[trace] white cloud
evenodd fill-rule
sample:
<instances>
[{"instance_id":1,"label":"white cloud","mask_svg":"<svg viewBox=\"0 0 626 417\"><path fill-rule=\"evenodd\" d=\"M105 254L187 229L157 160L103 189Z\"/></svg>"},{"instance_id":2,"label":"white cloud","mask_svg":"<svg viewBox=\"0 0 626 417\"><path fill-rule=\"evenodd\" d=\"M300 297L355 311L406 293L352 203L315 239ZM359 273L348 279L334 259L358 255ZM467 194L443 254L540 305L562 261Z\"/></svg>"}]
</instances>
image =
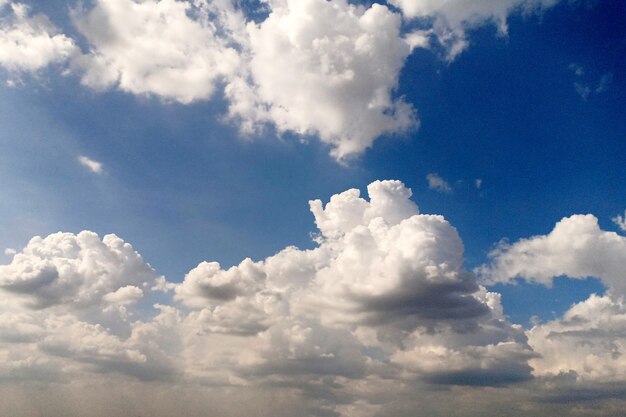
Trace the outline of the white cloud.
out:
<instances>
[{"instance_id":1,"label":"white cloud","mask_svg":"<svg viewBox=\"0 0 626 417\"><path fill-rule=\"evenodd\" d=\"M626 211L623 216L621 215L617 215L616 217L612 218L612 221L619 227L621 231L626 232Z\"/></svg>"},{"instance_id":2,"label":"white cloud","mask_svg":"<svg viewBox=\"0 0 626 417\"><path fill-rule=\"evenodd\" d=\"M123 305L127 304L131 304L139 300L144 296L143 291L139 288L135 286L127 285L129 286L122 287L112 292L107 293L103 296L103 300L110 303Z\"/></svg>"},{"instance_id":3,"label":"white cloud","mask_svg":"<svg viewBox=\"0 0 626 417\"><path fill-rule=\"evenodd\" d=\"M57 33L44 15L29 16L23 4L11 3L14 12L0 21L0 43L4 35L7 53L0 63L8 68L35 70L51 63L71 59L71 71L80 76L83 84L97 90L114 88L140 96L152 96L185 104L208 99L223 88L228 104L227 118L237 123L244 134L258 133L268 125L274 127L278 134L292 132L302 137L315 136L328 146L336 159L345 160L362 153L379 137L416 128L419 122L414 107L395 94L401 69L413 48L429 48L433 36L446 47L450 60L467 46L465 29L488 22L496 22L505 32L507 16L515 10L534 10L553 5L557 0L517 0L474 2L453 1L440 3L423 0L394 0L408 19L425 17L433 26L402 33L402 15L381 4L367 6L350 4L347 0L276 0L262 2L268 13L262 21L247 20L245 11L230 0L205 1L201 0L95 0L91 5L72 11L73 22L87 43L82 54L72 39ZM607 88L608 78L603 78L595 91L600 92Z\"/></svg>"},{"instance_id":4,"label":"white cloud","mask_svg":"<svg viewBox=\"0 0 626 417\"><path fill-rule=\"evenodd\" d=\"M236 79L226 87L226 95L231 101L230 116L241 121L244 130L253 131L260 123L271 122L279 132L291 131L301 135L317 135L325 143L330 144L334 157L341 159L363 152L380 135L406 130L416 125L413 108L401 99L393 99L392 94L397 86L399 73L412 46L400 36L401 17L380 4L375 4L368 8L354 6L343 0L288 0L271 2L272 10L267 19L257 25L252 23L247 26L249 38L249 73L245 79Z\"/></svg>"},{"instance_id":5,"label":"white cloud","mask_svg":"<svg viewBox=\"0 0 626 417\"><path fill-rule=\"evenodd\" d=\"M506 320L499 294L487 291L463 265L463 244L455 229L441 216L420 214L407 188L398 181L376 181L368 187L369 200L360 197L358 189L334 195L325 206L319 199L309 202L320 232L316 247L305 251L291 246L259 262L248 259L228 269L207 261L190 271L181 284L170 283L155 274L131 246L111 234L100 239L92 231L35 238L6 265L0 266L0 292L5 295L0 310L0 375L7 384L37 380L49 387L61 386L53 381L87 381L95 387L107 384L137 394L143 388L136 381L153 381L153 389L164 383L184 396L193 387L206 386L203 398L228 390L232 398L217 415L238 415L232 405L245 408L251 391L263 396L290 398L283 415L409 415L415 400L450 416L443 404L462 406L478 398L490 404L494 393L480 386L498 386L505 395L523 395L521 402L507 405L520 410L541 410L542 383L549 384L552 393L568 394L588 383L619 384L626 381L622 357L626 312L620 295L595 296L572 307L562 318L526 330ZM510 245L514 254L524 253L528 265L546 270L546 276L582 268L571 260L580 257L583 264L603 253L606 274L623 263L620 250L624 237L599 230L593 216L575 216L561 221L550 235ZM496 257L489 271L493 277L506 276L519 264ZM260 415L281 415L274 404L259 411ZM432 390L432 384L454 386L447 390ZM481 415L499 415L497 409L481 410ZM189 402L178 405L194 416ZM174 287L174 295L161 291ZM148 308L156 298L161 304Z\"/></svg>"},{"instance_id":6,"label":"white cloud","mask_svg":"<svg viewBox=\"0 0 626 417\"><path fill-rule=\"evenodd\" d=\"M414 109L401 99L392 97L398 82L399 73L412 48L425 45L425 37L415 34L406 41L400 34L401 17L378 3L367 9L351 5L345 0L317 0L269 2L269 16L260 23L246 22L242 12L226 2L98 0L92 9L75 13L75 23L90 45L90 52L74 59L74 70L82 73L82 83L96 89L117 88L137 95L152 95L184 103L207 99L223 84L229 104L229 118L238 122L242 132L248 134L260 131L267 124L273 125L279 133L292 132L302 136L315 135L331 147L332 154L339 160L364 152L380 135L407 130L417 125Z\"/></svg>"},{"instance_id":7,"label":"white cloud","mask_svg":"<svg viewBox=\"0 0 626 417\"><path fill-rule=\"evenodd\" d=\"M98 90L113 87L138 95L154 95L183 103L211 97L218 83L235 71L240 63L238 54L219 33L220 20L213 13L213 8L201 2L166 0L159 1L151 0L138 1L128 0L97 0L92 10L75 13L74 19L79 30L89 40L90 52L74 61L75 67L83 72L82 83ZM192 14L199 18L193 19Z\"/></svg>"},{"instance_id":8,"label":"white cloud","mask_svg":"<svg viewBox=\"0 0 626 417\"><path fill-rule=\"evenodd\" d=\"M110 234L101 240L92 232L54 234L44 238L36 237L6 265L0 266L0 290L9 301L0 306L0 371L0 376L17 380L42 379L104 379L172 380L184 387L187 383L259 389L275 384L306 399L308 414L328 412L349 417L355 412L373 412L381 407L353 389L377 393L383 381L394 381L399 386L418 384L504 385L530 378L528 359L533 356L522 329L509 323L503 314L499 296L479 286L473 274L463 269L463 245L457 233L441 216L423 215L410 199L411 191L398 181L377 181L368 186L369 201L360 197L357 189L334 195L326 206L319 200L309 202L320 232L315 249L303 250L291 246L260 262L247 259L225 271L215 262L203 262L187 274L183 283L173 284L158 277L129 244ZM146 307L155 297L163 302L156 312ZM174 299L162 291L175 286Z\"/></svg>"},{"instance_id":9,"label":"white cloud","mask_svg":"<svg viewBox=\"0 0 626 417\"><path fill-rule=\"evenodd\" d=\"M385 372L396 373L396 367L412 374L413 378L452 384L500 384L527 379L531 373L526 361L533 354L526 345L524 333L504 319L498 295L487 292L478 286L473 275L462 269L462 244L455 230L440 216L418 214L418 207L410 200L411 192L396 180L371 183L368 189L370 201L360 198L358 189L334 195L325 207L320 200L311 201L310 205L320 231L317 248L305 251L290 247L260 262L245 260L238 266L222 271L216 263L203 263L190 272L176 291L177 298L198 311L190 314L188 321L206 334L258 335L258 350L241 354L251 357L249 372L260 375L277 373L303 376L317 373L354 378L367 373L368 362L385 369L385 359L394 365ZM438 352L441 364L458 359L454 370L428 363L422 353L429 350ZM376 356L363 355L363 349L378 352Z\"/></svg>"},{"instance_id":10,"label":"white cloud","mask_svg":"<svg viewBox=\"0 0 626 417\"><path fill-rule=\"evenodd\" d=\"M555 376L574 373L576 380L581 383L590 382L613 383L626 381L626 362L624 358L626 343L626 308L622 297L615 297L593 295L586 300L572 306L561 318L537 325L527 332L530 344L539 355L530 361L536 376Z\"/></svg>"},{"instance_id":11,"label":"white cloud","mask_svg":"<svg viewBox=\"0 0 626 417\"><path fill-rule=\"evenodd\" d=\"M78 159L79 163L94 173L99 174L103 173L103 164L86 156L82 155L78 157Z\"/></svg>"},{"instance_id":12,"label":"white cloud","mask_svg":"<svg viewBox=\"0 0 626 417\"><path fill-rule=\"evenodd\" d=\"M21 3L4 1L0 3L0 65L10 71L25 71L34 72L51 64L64 62L77 51L74 41L58 31L46 16L39 14L31 15L28 6Z\"/></svg>"},{"instance_id":13,"label":"white cloud","mask_svg":"<svg viewBox=\"0 0 626 417\"><path fill-rule=\"evenodd\" d=\"M95 233L85 231L76 235L69 233L58 233L50 235L45 238L34 237L22 251L16 254L8 265L0 265L0 289L12 294L13 298L32 308L38 309L57 305L72 309L80 309L97 307L106 295L128 285L141 286L145 283L151 283L156 277L154 272L134 249L115 235L106 235L101 241Z\"/></svg>"},{"instance_id":14,"label":"white cloud","mask_svg":"<svg viewBox=\"0 0 626 417\"><path fill-rule=\"evenodd\" d=\"M626 282L623 278L623 266L626 261L626 238L615 233L601 230L597 218L592 215L575 215L559 221L549 234L521 240L513 244L503 243L490 254L493 262L478 269L477 272L488 282L508 282L518 277L534 282L550 285L554 277L565 275L571 278L583 279L587 277L598 277L616 295L626 295Z\"/></svg>"},{"instance_id":15,"label":"white cloud","mask_svg":"<svg viewBox=\"0 0 626 417\"><path fill-rule=\"evenodd\" d=\"M431 173L426 176L428 183L429 188L436 191L444 193L452 193L452 188L448 182L436 173ZM479 188L478 181L477 184L477 188Z\"/></svg>"},{"instance_id":16,"label":"white cloud","mask_svg":"<svg viewBox=\"0 0 626 417\"><path fill-rule=\"evenodd\" d=\"M553 277L564 275L578 280L591 276L601 279L608 289L607 296L592 295L586 300L572 306L562 317L543 323L539 323L526 332L530 346L537 355L529 361L536 377L547 378L548 383L558 391L555 395L565 398L576 394L567 394L567 390L592 390L597 395L611 395L607 384L626 383L626 368L623 357L626 344L626 308L624 304L625 286L623 266L626 261L626 238L615 233L601 230L595 217L591 215L575 215L559 221L549 234L521 240L513 244L502 243L491 255L492 263L477 269L483 279L493 282L508 282L517 277L551 286Z\"/></svg>"},{"instance_id":17,"label":"white cloud","mask_svg":"<svg viewBox=\"0 0 626 417\"><path fill-rule=\"evenodd\" d=\"M390 2L400 8L407 19L423 18L432 20L432 30L438 40L447 50L448 59L452 60L470 44L465 36L468 29L487 23L492 23L498 26L501 33L507 34L507 19L513 13L519 11L526 13L551 7L560 0L493 0L477 1L455 0L446 1L428 0L391 0Z\"/></svg>"}]
</instances>

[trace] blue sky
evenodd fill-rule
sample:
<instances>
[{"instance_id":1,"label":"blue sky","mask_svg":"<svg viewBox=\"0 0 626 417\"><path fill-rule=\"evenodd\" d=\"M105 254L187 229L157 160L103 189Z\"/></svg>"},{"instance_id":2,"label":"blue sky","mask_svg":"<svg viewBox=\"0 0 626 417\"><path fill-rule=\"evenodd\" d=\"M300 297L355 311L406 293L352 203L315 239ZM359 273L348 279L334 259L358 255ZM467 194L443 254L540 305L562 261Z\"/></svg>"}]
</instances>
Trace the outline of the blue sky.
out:
<instances>
[{"instance_id":1,"label":"blue sky","mask_svg":"<svg viewBox=\"0 0 626 417\"><path fill-rule=\"evenodd\" d=\"M307 201L322 200L356 187L367 198L367 185L377 180L398 179L410 188L421 213L442 215L458 232L463 243L466 271L492 264L495 277L486 287L501 294L504 311L511 321L530 328L537 318L544 323L564 316L573 304L586 301L592 293L603 295L613 279L571 269L555 270L553 283L538 272L533 276L522 267L506 278L489 254L504 238L510 243L504 256L515 251L518 240L548 234L563 217L593 213L603 231L624 233L612 219L626 211L626 78L626 3L619 1L545 1L545 9L528 12L506 11L507 33L498 30L494 17L455 19L456 10L432 10L412 21L410 3L421 4L421 0L394 1L388 12L402 21L400 32L402 38L415 28L431 28L428 47L419 46L401 57L397 81L386 90L394 104L400 99L412 106L420 126L391 128L396 132L376 134L373 143L341 160L332 156L334 131L324 138L326 127L304 119L257 119L260 130L252 134L241 134L242 120L229 117L228 74L215 79L215 92L188 102L177 93L137 92L117 81L103 88L89 84L79 60L104 47L89 37L99 34L92 19L82 30L68 17L72 2L26 2L34 13L42 13L82 51L41 67L0 57L0 186L0 247L22 251L32 236L44 236L61 231L75 234L88 229L101 237L112 232L130 244L168 282L181 285L177 300L192 297L182 282L186 274L203 261L219 261L224 270L248 258L258 262L292 245L304 250L317 247L311 236L319 232ZM443 36L452 33L468 42L453 58ZM284 6L272 1L264 10L244 10L260 22ZM92 172L77 161L80 155L102 163L102 173ZM449 185L447 190L429 188L428 175L434 173ZM12 265L13 251L0 254L1 264ZM3 30L14 24L5 4ZM439 18L451 32L437 33ZM326 104L309 102L310 114ZM87 11L106 1L86 2ZM290 118L299 113L296 107L287 110ZM301 126L310 133L301 134L292 126ZM266 98L265 107L279 106ZM333 407L337 415L352 415ZM267 91L281 87L276 80ZM187 79L179 83L182 95Z\"/></svg>"}]
</instances>

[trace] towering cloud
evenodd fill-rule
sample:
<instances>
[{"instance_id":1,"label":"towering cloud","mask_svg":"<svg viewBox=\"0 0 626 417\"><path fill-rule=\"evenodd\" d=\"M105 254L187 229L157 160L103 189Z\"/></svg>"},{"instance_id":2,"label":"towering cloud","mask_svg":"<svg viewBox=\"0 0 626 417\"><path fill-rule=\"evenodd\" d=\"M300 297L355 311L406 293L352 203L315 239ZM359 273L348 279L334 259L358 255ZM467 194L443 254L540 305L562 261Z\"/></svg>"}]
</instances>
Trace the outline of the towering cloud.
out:
<instances>
[{"instance_id":1,"label":"towering cloud","mask_svg":"<svg viewBox=\"0 0 626 417\"><path fill-rule=\"evenodd\" d=\"M261 387L275 384L306 398L313 414L324 411L350 416L356 410L377 410L381 406L352 390L353 383L384 396L385 381L393 381L409 390L412 384L464 385L469 386L504 385L530 379L528 359L534 357L522 329L505 320L498 295L479 286L473 274L462 268L463 245L454 228L440 216L421 214L410 198L411 192L399 181L377 181L368 186L369 202L355 189L333 196L325 206L319 199L309 203L320 231L316 248L303 251L292 246L262 261L247 260L224 271L216 262L203 262L187 274L183 282L175 285L174 299L153 309L145 306L144 301L169 298L158 290L172 286L156 275L131 246L112 234L101 239L92 232L62 233L34 239L0 270L0 289L7 300L0 311L0 354L8 358L1 371L6 378L27 380L47 376L54 379L89 377L93 373L127 376L125 380L172 380L179 384L203 382L210 385Z\"/></svg>"}]
</instances>

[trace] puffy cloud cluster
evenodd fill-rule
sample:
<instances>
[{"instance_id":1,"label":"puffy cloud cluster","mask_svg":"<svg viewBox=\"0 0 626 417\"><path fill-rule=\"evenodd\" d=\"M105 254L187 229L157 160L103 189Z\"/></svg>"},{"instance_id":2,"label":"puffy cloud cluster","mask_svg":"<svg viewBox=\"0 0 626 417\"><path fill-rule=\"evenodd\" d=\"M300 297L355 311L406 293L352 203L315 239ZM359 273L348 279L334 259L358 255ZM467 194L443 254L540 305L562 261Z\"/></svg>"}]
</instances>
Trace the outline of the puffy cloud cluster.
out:
<instances>
[{"instance_id":1,"label":"puffy cloud cluster","mask_svg":"<svg viewBox=\"0 0 626 417\"><path fill-rule=\"evenodd\" d=\"M51 64L63 62L78 51L74 41L65 35L60 33L47 17L41 14L31 14L28 7L21 3L2 0L0 4L0 66L14 72L19 71L34 72Z\"/></svg>"},{"instance_id":2,"label":"puffy cloud cluster","mask_svg":"<svg viewBox=\"0 0 626 417\"><path fill-rule=\"evenodd\" d=\"M309 203L319 231L314 249L302 250L291 246L261 261L246 260L225 270L217 262L204 262L192 269L181 283L170 283L156 273L129 244L110 234L101 239L93 232L57 233L44 238L35 237L5 265L0 266L0 376L5 382L53 381L115 381L140 391L137 381L173 384L184 393L190 385L203 384L212 395L223 389L241 396L282 392L288 414L347 416L406 415L417 394L423 399L434 396L433 386L446 386L463 396L490 401L489 387L510 390L531 399L544 388L549 401L566 401L578 391L612 399L616 387L626 386L626 368L623 364L626 309L616 279L624 237L600 230L594 216L575 216L560 221L553 232L498 248L492 263L478 272L500 282L519 276L548 283L553 275L600 276L612 288L609 295L595 296L571 307L562 317L525 329L506 320L499 295L481 286L473 273L463 268L463 245L455 229L441 216L421 214L411 199L411 191L398 181L376 181L368 186L369 201L356 188L333 196L327 204L317 199ZM536 403L519 400L520 415ZM275 415L276 407L268 407L266 415ZM240 415L222 411L220 415Z\"/></svg>"},{"instance_id":3,"label":"puffy cloud cluster","mask_svg":"<svg viewBox=\"0 0 626 417\"><path fill-rule=\"evenodd\" d=\"M400 71L411 48L401 35L401 17L383 5L375 4L368 8L351 5L345 0L288 0L272 2L272 10L268 17L258 25L249 24L247 28L249 39L249 72L246 79L237 79L226 87L226 94L231 101L230 116L241 119L244 129L251 130L261 122L272 122L279 132L290 131L304 135L317 135L324 142L332 145L334 157L340 158L359 153L371 146L375 138L382 134L405 130L415 125L414 108L400 99L392 99L392 92L397 86Z\"/></svg>"},{"instance_id":4,"label":"puffy cloud cluster","mask_svg":"<svg viewBox=\"0 0 626 417\"><path fill-rule=\"evenodd\" d=\"M590 298L571 307L562 318L537 325L528 331L529 342L534 350L541 353L540 357L534 358L531 362L535 375L542 376L557 376L561 374L573 374L578 381L585 383L592 382L613 383L626 381L626 308L622 297L617 298L593 295Z\"/></svg>"},{"instance_id":5,"label":"puffy cloud cluster","mask_svg":"<svg viewBox=\"0 0 626 417\"><path fill-rule=\"evenodd\" d=\"M58 32L45 16L30 16L25 5L5 1L0 4L5 11L0 18L0 65L14 71L34 71L51 63L69 61L70 73L78 75L84 85L99 90L115 88L135 95L152 96L185 104L209 99L222 90L228 103L227 119L237 122L243 134L255 134L270 125L280 134L290 132L304 137L315 136L329 146L335 159L344 160L364 152L379 136L407 131L418 126L418 118L412 105L396 95L400 73L408 56L415 47L428 47L433 35L446 47L448 57L453 58L467 46L465 30L488 21L495 21L505 31L507 16L516 9L531 10L551 6L559 0L455 1L393 0L398 9L378 3L366 6L343 0L268 0L262 2L265 13L250 13L255 6L227 0L96 0L88 6L76 6L72 12L72 20L82 38L80 43ZM406 33L415 18L421 19L420 30Z\"/></svg>"},{"instance_id":6,"label":"puffy cloud cluster","mask_svg":"<svg viewBox=\"0 0 626 417\"><path fill-rule=\"evenodd\" d=\"M139 321L145 314L137 304L157 278L154 271L130 245L114 235L108 235L101 239L94 233L85 231L76 235L69 233L56 233L44 238L34 237L23 250L15 254L10 264L0 266L0 291L4 297L0 310L0 356L4 358L0 373L4 379L52 378L60 380L93 371L126 373L142 379L165 378L175 370L169 365L172 359L162 353L167 345L156 342L168 315L177 314L169 307L162 307L162 312L148 322ZM144 335L153 335L152 341Z\"/></svg>"},{"instance_id":7,"label":"puffy cloud cluster","mask_svg":"<svg viewBox=\"0 0 626 417\"><path fill-rule=\"evenodd\" d=\"M92 9L78 14L75 19L79 30L89 42L91 52L75 60L75 67L84 73L83 84L99 89L113 87L136 94L150 94L184 103L211 97L219 83L225 85L225 94L229 101L229 117L238 120L244 133L252 133L267 123L274 125L279 133L289 131L302 135L315 135L331 146L335 157L342 158L362 152L381 134L405 130L415 125L414 109L400 99L392 99L392 92L397 85L399 73L411 49L400 33L401 17L384 6L376 4L367 9L351 5L345 0L318 0L271 2L269 16L260 23L246 22L242 11L238 10L228 1L219 2L98 0Z\"/></svg>"},{"instance_id":8,"label":"puffy cloud cluster","mask_svg":"<svg viewBox=\"0 0 626 417\"><path fill-rule=\"evenodd\" d=\"M575 280L590 277L600 278L609 291L605 296L592 295L586 300L572 306L562 317L543 323L537 324L527 332L529 344L538 355L529 362L535 376L565 379L586 387L590 384L623 384L626 380L626 370L624 359L626 352L626 308L623 302L626 288L623 267L626 257L626 238L614 232L600 230L597 217L590 215L574 215L558 222L550 233L521 240L512 244L502 242L491 254L492 262L476 270L484 280L492 282L509 282L515 279L522 279L550 286L553 278L564 275ZM603 387L595 396L602 395Z\"/></svg>"},{"instance_id":9,"label":"puffy cloud cluster","mask_svg":"<svg viewBox=\"0 0 626 417\"><path fill-rule=\"evenodd\" d=\"M355 189L333 196L326 206L319 200L309 202L320 232L315 249L306 250L290 247L262 261L246 260L226 270L214 262L204 262L189 272L181 284L171 284L158 277L129 244L110 234L101 239L91 232L53 234L45 238L36 237L6 265L0 266L0 291L6 300L0 310L0 355L4 360L0 372L6 379L55 378L79 378L97 374L125 375L142 380L174 380L181 384L194 381L216 386L249 387L278 386L309 399L312 414L325 412L347 416L379 410L381 405L362 395L392 381L408 390L416 384L435 384L477 386L510 384L530 378L528 359L534 357L522 328L509 323L503 314L499 296L478 285L473 274L463 269L463 245L455 229L440 216L424 215L410 199L412 193L399 181L377 181L368 186L369 202ZM175 289L170 305L157 305L157 311L147 308L144 301L170 299L162 290Z\"/></svg>"},{"instance_id":10,"label":"puffy cloud cluster","mask_svg":"<svg viewBox=\"0 0 626 417\"><path fill-rule=\"evenodd\" d=\"M80 309L109 304L124 304L142 297L144 287L154 279L154 272L133 249L130 245L114 235L107 235L101 241L95 233L85 231L76 235L69 233L56 233L45 238L34 237L20 253L15 254L10 264L0 266L0 288L11 294L29 308L38 309L54 306L63 306L74 309Z\"/></svg>"}]
</instances>

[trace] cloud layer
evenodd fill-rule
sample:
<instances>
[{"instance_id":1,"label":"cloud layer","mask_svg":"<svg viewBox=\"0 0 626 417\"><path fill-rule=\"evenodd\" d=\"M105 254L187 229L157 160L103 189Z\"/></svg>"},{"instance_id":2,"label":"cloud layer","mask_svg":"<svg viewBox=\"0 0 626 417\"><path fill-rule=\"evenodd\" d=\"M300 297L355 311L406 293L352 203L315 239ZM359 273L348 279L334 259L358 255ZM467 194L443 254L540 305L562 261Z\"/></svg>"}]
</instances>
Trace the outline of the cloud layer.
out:
<instances>
[{"instance_id":1,"label":"cloud layer","mask_svg":"<svg viewBox=\"0 0 626 417\"><path fill-rule=\"evenodd\" d=\"M111 234L101 239L93 232L63 233L34 238L5 265L0 266L0 292L4 298L0 312L0 375L7 384L47 381L48 390L61 389L61 382L91 380L93 385L114 383L140 392L147 383L157 390L163 382L189 393L204 385L208 397L226 390L244 397L283 395L286 413L347 416L382 415L408 413L416 392L431 406L433 387L444 387L475 396L486 395L490 387L521 392L520 411L545 383L551 395L561 399L576 390L626 384L626 369L622 365L626 312L620 295L593 296L571 308L563 317L525 330L505 318L499 295L481 286L473 273L463 268L463 244L455 229L441 216L420 214L408 188L398 181L376 181L368 186L369 201L354 189L332 196L328 204L316 199L309 203L319 231L315 248L306 251L291 246L262 261L246 260L225 270L217 262L203 262L190 271L181 284L169 283L159 276L128 243ZM593 216L576 216L562 221L548 237L536 237L500 249L491 265L479 271L492 277L514 276L543 277L565 273L583 277L587 270L576 275L576 265L532 258L533 271L515 269L514 256L554 255L556 260L577 247L576 260L586 253L607 252L598 262L618 262L620 236L599 230ZM236 415L247 407L242 404L220 415ZM275 415L275 408L269 407L264 415ZM604 389L595 395L613 395Z\"/></svg>"}]
</instances>

